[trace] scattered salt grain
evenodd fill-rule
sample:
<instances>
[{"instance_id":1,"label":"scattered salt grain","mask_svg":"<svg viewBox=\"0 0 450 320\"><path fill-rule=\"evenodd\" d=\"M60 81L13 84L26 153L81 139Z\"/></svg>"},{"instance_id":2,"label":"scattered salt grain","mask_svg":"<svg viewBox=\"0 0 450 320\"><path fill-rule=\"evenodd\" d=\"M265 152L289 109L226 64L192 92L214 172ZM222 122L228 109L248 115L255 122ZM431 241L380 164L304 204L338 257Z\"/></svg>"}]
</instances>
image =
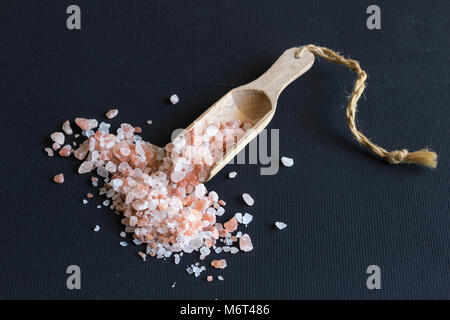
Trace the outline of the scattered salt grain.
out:
<instances>
[{"instance_id":1,"label":"scattered salt grain","mask_svg":"<svg viewBox=\"0 0 450 320\"><path fill-rule=\"evenodd\" d=\"M55 143L52 144L52 149L55 151L59 150L61 147L61 145L55 142Z\"/></svg>"},{"instance_id":2,"label":"scattered salt grain","mask_svg":"<svg viewBox=\"0 0 450 320\"><path fill-rule=\"evenodd\" d=\"M282 222L277 221L276 223L275 221L275 226L280 230L281 230L287 227L287 224L286 224Z\"/></svg>"},{"instance_id":3,"label":"scattered salt grain","mask_svg":"<svg viewBox=\"0 0 450 320\"><path fill-rule=\"evenodd\" d=\"M64 182L64 176L61 172L61 174L58 174L53 177L53 181L56 183L59 183L60 184Z\"/></svg>"},{"instance_id":4,"label":"scattered salt grain","mask_svg":"<svg viewBox=\"0 0 450 320\"><path fill-rule=\"evenodd\" d=\"M207 275L207 280L208 282L212 282L213 280L213 278L210 274L208 277Z\"/></svg>"},{"instance_id":5,"label":"scattered salt grain","mask_svg":"<svg viewBox=\"0 0 450 320\"><path fill-rule=\"evenodd\" d=\"M174 257L174 262L175 264L179 264L180 260L180 255L179 254L175 254Z\"/></svg>"},{"instance_id":6,"label":"scattered salt grain","mask_svg":"<svg viewBox=\"0 0 450 320\"><path fill-rule=\"evenodd\" d=\"M147 124L151 125L152 124L152 120L147 120Z\"/></svg>"},{"instance_id":7,"label":"scattered salt grain","mask_svg":"<svg viewBox=\"0 0 450 320\"><path fill-rule=\"evenodd\" d=\"M84 199L82 201L83 204L87 204L88 202L88 200Z\"/></svg>"},{"instance_id":8,"label":"scattered salt grain","mask_svg":"<svg viewBox=\"0 0 450 320\"><path fill-rule=\"evenodd\" d=\"M98 124L97 120L93 119L77 118L76 117L75 122L83 131L87 131L95 128L99 125Z\"/></svg>"},{"instance_id":9,"label":"scattered salt grain","mask_svg":"<svg viewBox=\"0 0 450 320\"><path fill-rule=\"evenodd\" d=\"M54 153L52 149L48 147L44 149L49 157L53 157L54 155Z\"/></svg>"},{"instance_id":10,"label":"scattered salt grain","mask_svg":"<svg viewBox=\"0 0 450 320\"><path fill-rule=\"evenodd\" d=\"M216 211L216 216L221 216L225 213L225 209L221 207L219 207Z\"/></svg>"},{"instance_id":11,"label":"scattered salt grain","mask_svg":"<svg viewBox=\"0 0 450 320\"><path fill-rule=\"evenodd\" d=\"M176 286L176 282L173 282L172 286L170 287L173 288Z\"/></svg>"},{"instance_id":12,"label":"scattered salt grain","mask_svg":"<svg viewBox=\"0 0 450 320\"><path fill-rule=\"evenodd\" d=\"M239 242L240 249L245 252L249 252L249 251L253 250L253 246L249 235L247 234L245 234L241 236Z\"/></svg>"},{"instance_id":13,"label":"scattered salt grain","mask_svg":"<svg viewBox=\"0 0 450 320\"><path fill-rule=\"evenodd\" d=\"M72 135L73 133L73 131L70 125L70 124L69 120L67 120L63 123L62 128L63 130L66 135Z\"/></svg>"},{"instance_id":14,"label":"scattered salt grain","mask_svg":"<svg viewBox=\"0 0 450 320\"><path fill-rule=\"evenodd\" d=\"M230 172L228 175L229 178L232 179L236 177L237 175L237 173L235 172Z\"/></svg>"},{"instance_id":15,"label":"scattered salt grain","mask_svg":"<svg viewBox=\"0 0 450 320\"><path fill-rule=\"evenodd\" d=\"M66 145L60 149L58 153L59 153L59 155L63 157L67 157L70 156L72 148L71 145L68 144Z\"/></svg>"},{"instance_id":16,"label":"scattered salt grain","mask_svg":"<svg viewBox=\"0 0 450 320\"><path fill-rule=\"evenodd\" d=\"M242 213L239 213L239 212L235 214L235 217L240 224L244 223L243 222L243 218Z\"/></svg>"},{"instance_id":17,"label":"scattered salt grain","mask_svg":"<svg viewBox=\"0 0 450 320\"><path fill-rule=\"evenodd\" d=\"M247 225L252 221L253 217L251 214L247 213L246 212L242 218L242 224Z\"/></svg>"},{"instance_id":18,"label":"scattered salt grain","mask_svg":"<svg viewBox=\"0 0 450 320\"><path fill-rule=\"evenodd\" d=\"M104 205L102 206L108 206L110 204L110 200L106 200L105 201L104 200L102 204Z\"/></svg>"},{"instance_id":19,"label":"scattered salt grain","mask_svg":"<svg viewBox=\"0 0 450 320\"><path fill-rule=\"evenodd\" d=\"M211 263L211 264L214 268L223 269L228 266L227 265L227 264L225 259L220 259L222 260L213 260Z\"/></svg>"},{"instance_id":20,"label":"scattered salt grain","mask_svg":"<svg viewBox=\"0 0 450 320\"><path fill-rule=\"evenodd\" d=\"M175 94L173 94L170 98L170 102L173 104L177 104L179 101L179 97Z\"/></svg>"},{"instance_id":21,"label":"scattered salt grain","mask_svg":"<svg viewBox=\"0 0 450 320\"><path fill-rule=\"evenodd\" d=\"M126 233L123 231L122 232L121 231L119 235L121 236L119 237L125 238L126 237Z\"/></svg>"},{"instance_id":22,"label":"scattered salt grain","mask_svg":"<svg viewBox=\"0 0 450 320\"><path fill-rule=\"evenodd\" d=\"M236 247L231 247L230 252L231 254L235 254L239 252L239 249Z\"/></svg>"},{"instance_id":23,"label":"scattered salt grain","mask_svg":"<svg viewBox=\"0 0 450 320\"><path fill-rule=\"evenodd\" d=\"M223 276L218 276L218 278L217 276L218 280L223 281L224 280Z\"/></svg>"},{"instance_id":24,"label":"scattered salt grain","mask_svg":"<svg viewBox=\"0 0 450 320\"><path fill-rule=\"evenodd\" d=\"M127 246L127 242L123 241L121 243L120 241L120 245L123 247L126 247Z\"/></svg>"},{"instance_id":25,"label":"scattered salt grain","mask_svg":"<svg viewBox=\"0 0 450 320\"><path fill-rule=\"evenodd\" d=\"M118 114L118 109L111 109L106 113L106 117L109 119L111 119L117 116Z\"/></svg>"},{"instance_id":26,"label":"scattered salt grain","mask_svg":"<svg viewBox=\"0 0 450 320\"><path fill-rule=\"evenodd\" d=\"M98 206L95 208L100 209L103 207L101 205L96 205Z\"/></svg>"},{"instance_id":27,"label":"scattered salt grain","mask_svg":"<svg viewBox=\"0 0 450 320\"><path fill-rule=\"evenodd\" d=\"M242 196L242 197L244 201L247 205L252 206L254 204L254 200L249 194L245 193Z\"/></svg>"},{"instance_id":28,"label":"scattered salt grain","mask_svg":"<svg viewBox=\"0 0 450 320\"><path fill-rule=\"evenodd\" d=\"M96 225L93 231L96 232L98 232L100 230L100 226Z\"/></svg>"},{"instance_id":29,"label":"scattered salt grain","mask_svg":"<svg viewBox=\"0 0 450 320\"><path fill-rule=\"evenodd\" d=\"M80 134L76 134L75 133L74 138L76 138L80 137Z\"/></svg>"},{"instance_id":30,"label":"scattered salt grain","mask_svg":"<svg viewBox=\"0 0 450 320\"><path fill-rule=\"evenodd\" d=\"M140 251L139 250L138 255L143 259L141 260L146 261L146 254Z\"/></svg>"},{"instance_id":31,"label":"scattered salt grain","mask_svg":"<svg viewBox=\"0 0 450 320\"><path fill-rule=\"evenodd\" d=\"M286 167L290 167L293 166L294 162L295 161L291 158L286 157L282 157L281 160L282 164Z\"/></svg>"},{"instance_id":32,"label":"scattered salt grain","mask_svg":"<svg viewBox=\"0 0 450 320\"><path fill-rule=\"evenodd\" d=\"M142 244L142 240L141 242L138 238L134 238L136 239L133 239L133 243L136 245L141 245Z\"/></svg>"},{"instance_id":33,"label":"scattered salt grain","mask_svg":"<svg viewBox=\"0 0 450 320\"><path fill-rule=\"evenodd\" d=\"M63 133L59 132L55 132L50 135L51 139L56 143L60 145L64 144L65 138Z\"/></svg>"}]
</instances>

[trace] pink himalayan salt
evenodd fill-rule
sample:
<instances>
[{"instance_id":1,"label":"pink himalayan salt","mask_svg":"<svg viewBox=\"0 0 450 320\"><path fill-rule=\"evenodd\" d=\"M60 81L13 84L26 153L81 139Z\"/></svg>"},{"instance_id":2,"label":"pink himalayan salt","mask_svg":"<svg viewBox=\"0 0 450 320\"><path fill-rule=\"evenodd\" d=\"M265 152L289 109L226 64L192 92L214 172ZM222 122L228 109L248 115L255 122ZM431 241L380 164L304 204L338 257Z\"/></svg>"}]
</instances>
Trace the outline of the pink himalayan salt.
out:
<instances>
[{"instance_id":1,"label":"pink himalayan salt","mask_svg":"<svg viewBox=\"0 0 450 320\"><path fill-rule=\"evenodd\" d=\"M47 147L47 148L44 149L49 157L53 157L54 155L54 153L52 149Z\"/></svg>"},{"instance_id":2,"label":"pink himalayan salt","mask_svg":"<svg viewBox=\"0 0 450 320\"><path fill-rule=\"evenodd\" d=\"M222 260L213 260L211 263L211 264L214 268L223 269L227 266L226 260L224 259L220 259Z\"/></svg>"},{"instance_id":3,"label":"pink himalayan salt","mask_svg":"<svg viewBox=\"0 0 450 320\"><path fill-rule=\"evenodd\" d=\"M208 277L207 275L207 280L208 282L212 282L213 280L213 278L210 274Z\"/></svg>"},{"instance_id":4,"label":"pink himalayan salt","mask_svg":"<svg viewBox=\"0 0 450 320\"><path fill-rule=\"evenodd\" d=\"M67 157L70 156L71 152L71 148L72 149L70 145L66 145L59 150L59 155L63 157Z\"/></svg>"},{"instance_id":5,"label":"pink himalayan salt","mask_svg":"<svg viewBox=\"0 0 450 320\"><path fill-rule=\"evenodd\" d=\"M238 225L237 219L234 217L227 222L225 223L224 224L225 229L229 232L233 232L237 229Z\"/></svg>"},{"instance_id":6,"label":"pink himalayan salt","mask_svg":"<svg viewBox=\"0 0 450 320\"><path fill-rule=\"evenodd\" d=\"M111 119L117 116L118 114L118 109L111 109L106 113L106 117L109 119Z\"/></svg>"},{"instance_id":7,"label":"pink himalayan salt","mask_svg":"<svg viewBox=\"0 0 450 320\"><path fill-rule=\"evenodd\" d=\"M111 201L116 211L123 213L122 223L133 232L135 237L148 245L147 254L161 258L166 257L173 252L187 252L198 251L201 247L212 248L221 235L216 227L216 209L222 209L219 204L208 197L206 189L202 183L208 177L208 172L224 153L226 148L232 147L236 136L242 135L245 127L249 128L249 122L231 121L224 123L213 123L183 132L164 148L159 148L147 142L136 140L134 127L128 124L122 124L115 135L98 130L75 151L77 158L86 159L80 166L78 170L80 174L89 172L96 168L105 168L109 161L116 166L116 171L111 173L111 180L104 185L104 192ZM173 173L182 173L184 174L172 180ZM228 224L230 231L237 222L235 221ZM222 230L222 236L229 236L228 230Z\"/></svg>"},{"instance_id":8,"label":"pink himalayan salt","mask_svg":"<svg viewBox=\"0 0 450 320\"><path fill-rule=\"evenodd\" d=\"M73 133L73 131L70 125L70 124L69 120L67 120L63 123L62 128L66 135L72 135Z\"/></svg>"},{"instance_id":9,"label":"pink himalayan salt","mask_svg":"<svg viewBox=\"0 0 450 320\"><path fill-rule=\"evenodd\" d=\"M55 132L50 135L51 139L56 143L60 145L64 144L65 138L63 133L59 132Z\"/></svg>"},{"instance_id":10,"label":"pink himalayan salt","mask_svg":"<svg viewBox=\"0 0 450 320\"><path fill-rule=\"evenodd\" d=\"M245 251L243 252L248 252L254 249L253 248L253 247L250 236L248 234L244 234L240 237L239 242L240 250Z\"/></svg>"},{"instance_id":11,"label":"pink himalayan salt","mask_svg":"<svg viewBox=\"0 0 450 320\"><path fill-rule=\"evenodd\" d=\"M77 118L76 117L75 122L83 131L85 131L90 130L95 128L99 125L98 124L97 120L93 119Z\"/></svg>"},{"instance_id":12,"label":"pink himalayan salt","mask_svg":"<svg viewBox=\"0 0 450 320\"><path fill-rule=\"evenodd\" d=\"M56 150L60 149L61 145L55 142L55 143L52 144L52 148L54 151L58 151Z\"/></svg>"},{"instance_id":13,"label":"pink himalayan salt","mask_svg":"<svg viewBox=\"0 0 450 320\"><path fill-rule=\"evenodd\" d=\"M59 183L60 184L64 182L64 176L61 172L60 174L58 174L53 177L53 181L56 183Z\"/></svg>"},{"instance_id":14,"label":"pink himalayan salt","mask_svg":"<svg viewBox=\"0 0 450 320\"><path fill-rule=\"evenodd\" d=\"M141 260L146 261L146 254L140 251L139 250L138 255L143 259Z\"/></svg>"}]
</instances>

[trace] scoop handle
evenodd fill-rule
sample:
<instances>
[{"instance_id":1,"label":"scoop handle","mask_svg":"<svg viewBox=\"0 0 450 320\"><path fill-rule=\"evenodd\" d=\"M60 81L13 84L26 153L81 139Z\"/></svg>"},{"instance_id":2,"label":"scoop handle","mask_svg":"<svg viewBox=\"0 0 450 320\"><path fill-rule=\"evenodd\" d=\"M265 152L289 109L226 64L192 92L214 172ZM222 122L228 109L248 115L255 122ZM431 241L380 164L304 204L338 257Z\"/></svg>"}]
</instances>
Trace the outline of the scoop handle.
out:
<instances>
[{"instance_id":1,"label":"scoop handle","mask_svg":"<svg viewBox=\"0 0 450 320\"><path fill-rule=\"evenodd\" d=\"M267 96L269 96L272 102L276 102L280 94L284 89L288 85L311 68L314 62L314 55L305 48L302 51L301 55L296 56L300 49L300 48L295 47L286 50L266 72L253 82L249 83L246 87L261 90L265 92Z\"/></svg>"}]
</instances>

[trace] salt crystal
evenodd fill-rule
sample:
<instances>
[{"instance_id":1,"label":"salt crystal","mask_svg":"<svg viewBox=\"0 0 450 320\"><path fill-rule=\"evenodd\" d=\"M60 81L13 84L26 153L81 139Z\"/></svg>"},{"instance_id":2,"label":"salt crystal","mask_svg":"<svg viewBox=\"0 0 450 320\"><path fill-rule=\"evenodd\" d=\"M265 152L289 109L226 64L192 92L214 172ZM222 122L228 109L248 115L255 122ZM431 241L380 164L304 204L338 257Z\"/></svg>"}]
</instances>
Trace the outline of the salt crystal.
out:
<instances>
[{"instance_id":1,"label":"salt crystal","mask_svg":"<svg viewBox=\"0 0 450 320\"><path fill-rule=\"evenodd\" d=\"M76 118L75 121L76 124L84 131L90 130L97 127L98 123L97 120L93 119L88 119L90 120L83 118Z\"/></svg>"},{"instance_id":2,"label":"salt crystal","mask_svg":"<svg viewBox=\"0 0 450 320\"><path fill-rule=\"evenodd\" d=\"M107 171L104 166L101 166L97 168L97 174L100 176L105 178L108 177L109 171L108 173L108 169Z\"/></svg>"},{"instance_id":3,"label":"salt crystal","mask_svg":"<svg viewBox=\"0 0 450 320\"><path fill-rule=\"evenodd\" d=\"M210 274L208 277L207 275L207 280L208 282L212 282L213 280L213 278Z\"/></svg>"},{"instance_id":4,"label":"salt crystal","mask_svg":"<svg viewBox=\"0 0 450 320\"><path fill-rule=\"evenodd\" d=\"M195 196L198 198L200 198L204 196L206 192L206 188L205 188L204 184L200 184L195 187Z\"/></svg>"},{"instance_id":5,"label":"salt crystal","mask_svg":"<svg viewBox=\"0 0 450 320\"><path fill-rule=\"evenodd\" d=\"M170 287L174 288L176 286L176 282L173 282L172 286Z\"/></svg>"},{"instance_id":6,"label":"salt crystal","mask_svg":"<svg viewBox=\"0 0 450 320\"><path fill-rule=\"evenodd\" d=\"M111 109L106 113L106 117L109 119L111 119L117 116L118 114L118 109Z\"/></svg>"},{"instance_id":7,"label":"salt crystal","mask_svg":"<svg viewBox=\"0 0 450 320\"><path fill-rule=\"evenodd\" d=\"M50 157L53 157L54 155L54 153L52 149L47 147L48 148L43 149L48 153L46 154Z\"/></svg>"},{"instance_id":8,"label":"salt crystal","mask_svg":"<svg viewBox=\"0 0 450 320\"><path fill-rule=\"evenodd\" d=\"M56 143L60 145L64 144L65 138L63 133L59 132L55 132L51 134L51 139Z\"/></svg>"},{"instance_id":9,"label":"salt crystal","mask_svg":"<svg viewBox=\"0 0 450 320\"><path fill-rule=\"evenodd\" d=\"M222 216L225 212L225 209L221 207L219 207L216 212L217 217L218 216Z\"/></svg>"},{"instance_id":10,"label":"salt crystal","mask_svg":"<svg viewBox=\"0 0 450 320\"><path fill-rule=\"evenodd\" d=\"M60 184L64 182L64 176L61 172L61 174L58 174L53 177L53 181L56 183L59 183Z\"/></svg>"},{"instance_id":11,"label":"salt crystal","mask_svg":"<svg viewBox=\"0 0 450 320\"><path fill-rule=\"evenodd\" d=\"M222 260L213 260L211 263L211 265L215 268L224 269L227 265L226 260L224 259L220 259Z\"/></svg>"},{"instance_id":12,"label":"salt crystal","mask_svg":"<svg viewBox=\"0 0 450 320\"><path fill-rule=\"evenodd\" d=\"M105 201L104 200L102 204L104 205L102 206L108 206L110 204L110 200L106 200Z\"/></svg>"},{"instance_id":13,"label":"salt crystal","mask_svg":"<svg viewBox=\"0 0 450 320\"><path fill-rule=\"evenodd\" d=\"M229 178L232 179L236 177L237 175L237 173L235 172L230 172L228 175Z\"/></svg>"},{"instance_id":14,"label":"salt crystal","mask_svg":"<svg viewBox=\"0 0 450 320\"><path fill-rule=\"evenodd\" d=\"M206 247L201 247L200 249L200 253L204 256L208 256L210 253L210 249Z\"/></svg>"},{"instance_id":15,"label":"salt crystal","mask_svg":"<svg viewBox=\"0 0 450 320\"><path fill-rule=\"evenodd\" d=\"M236 237L239 238L242 236L242 232L240 231L236 233Z\"/></svg>"},{"instance_id":16,"label":"salt crystal","mask_svg":"<svg viewBox=\"0 0 450 320\"><path fill-rule=\"evenodd\" d=\"M97 209L101 209L103 207L101 205L97 205L96 207Z\"/></svg>"},{"instance_id":17,"label":"salt crystal","mask_svg":"<svg viewBox=\"0 0 450 320\"><path fill-rule=\"evenodd\" d=\"M123 241L121 243L120 241L120 245L123 247L126 247L127 246L127 242Z\"/></svg>"},{"instance_id":18,"label":"salt crystal","mask_svg":"<svg viewBox=\"0 0 450 320\"><path fill-rule=\"evenodd\" d=\"M52 144L52 148L54 151L58 151L56 150L60 149L61 145L55 142L55 143Z\"/></svg>"},{"instance_id":19,"label":"salt crystal","mask_svg":"<svg viewBox=\"0 0 450 320\"><path fill-rule=\"evenodd\" d=\"M245 213L243 217L242 218L242 223L245 225L249 224L252 221L253 217L251 214Z\"/></svg>"},{"instance_id":20,"label":"salt crystal","mask_svg":"<svg viewBox=\"0 0 450 320\"><path fill-rule=\"evenodd\" d=\"M218 276L218 278L217 276L218 280L223 281L224 280L223 276Z\"/></svg>"},{"instance_id":21,"label":"salt crystal","mask_svg":"<svg viewBox=\"0 0 450 320\"><path fill-rule=\"evenodd\" d=\"M179 254L175 254L174 256L174 260L175 264L179 264L180 260L180 255Z\"/></svg>"},{"instance_id":22,"label":"salt crystal","mask_svg":"<svg viewBox=\"0 0 450 320\"><path fill-rule=\"evenodd\" d=\"M103 122L101 122L99 126L99 131L105 133L105 134L109 134L109 129L111 125L107 123Z\"/></svg>"},{"instance_id":23,"label":"salt crystal","mask_svg":"<svg viewBox=\"0 0 450 320\"><path fill-rule=\"evenodd\" d=\"M147 124L151 125L152 124L152 120L147 120Z\"/></svg>"},{"instance_id":24,"label":"salt crystal","mask_svg":"<svg viewBox=\"0 0 450 320\"><path fill-rule=\"evenodd\" d=\"M80 135L81 134L76 134L75 133L74 138L78 138Z\"/></svg>"},{"instance_id":25,"label":"salt crystal","mask_svg":"<svg viewBox=\"0 0 450 320\"><path fill-rule=\"evenodd\" d=\"M239 245L241 250L245 252L249 252L249 251L253 250L253 246L250 238L248 234L245 234L240 237Z\"/></svg>"},{"instance_id":26,"label":"salt crystal","mask_svg":"<svg viewBox=\"0 0 450 320\"><path fill-rule=\"evenodd\" d=\"M84 199L82 200L83 204L87 204L88 202L88 200Z\"/></svg>"},{"instance_id":27,"label":"salt crystal","mask_svg":"<svg viewBox=\"0 0 450 320\"><path fill-rule=\"evenodd\" d=\"M121 232L120 233L120 237L125 238L126 237L126 233L123 231Z\"/></svg>"},{"instance_id":28,"label":"salt crystal","mask_svg":"<svg viewBox=\"0 0 450 320\"><path fill-rule=\"evenodd\" d=\"M78 173L81 174L87 173L93 170L93 165L90 161L86 161L82 163L78 169Z\"/></svg>"},{"instance_id":29,"label":"salt crystal","mask_svg":"<svg viewBox=\"0 0 450 320\"><path fill-rule=\"evenodd\" d=\"M142 240L141 242L138 238L134 238L136 239L133 239L133 243L136 245L141 245L142 244Z\"/></svg>"},{"instance_id":30,"label":"salt crystal","mask_svg":"<svg viewBox=\"0 0 450 320\"><path fill-rule=\"evenodd\" d=\"M243 218L242 213L239 213L239 212L235 214L235 217L240 224L244 223L243 222Z\"/></svg>"},{"instance_id":31,"label":"salt crystal","mask_svg":"<svg viewBox=\"0 0 450 320\"><path fill-rule=\"evenodd\" d=\"M173 104L177 104L179 101L179 97L175 94L173 94L170 98L170 102Z\"/></svg>"},{"instance_id":32,"label":"salt crystal","mask_svg":"<svg viewBox=\"0 0 450 320\"><path fill-rule=\"evenodd\" d=\"M239 252L239 249L235 247L231 247L230 252L231 254L235 254Z\"/></svg>"},{"instance_id":33,"label":"salt crystal","mask_svg":"<svg viewBox=\"0 0 450 320\"><path fill-rule=\"evenodd\" d=\"M60 149L58 153L59 153L59 155L63 157L67 157L70 156L72 147L71 146L67 144L68 145L66 145Z\"/></svg>"},{"instance_id":34,"label":"salt crystal","mask_svg":"<svg viewBox=\"0 0 450 320\"><path fill-rule=\"evenodd\" d=\"M96 225L94 229L94 232L98 232L100 230L100 226Z\"/></svg>"},{"instance_id":35,"label":"salt crystal","mask_svg":"<svg viewBox=\"0 0 450 320\"><path fill-rule=\"evenodd\" d=\"M216 202L219 200L218 194L214 191L210 191L208 195L211 200L211 201Z\"/></svg>"},{"instance_id":36,"label":"salt crystal","mask_svg":"<svg viewBox=\"0 0 450 320\"><path fill-rule=\"evenodd\" d=\"M244 201L247 205L252 206L254 204L254 200L249 194L245 193L242 196L242 197Z\"/></svg>"},{"instance_id":37,"label":"salt crystal","mask_svg":"<svg viewBox=\"0 0 450 320\"><path fill-rule=\"evenodd\" d=\"M291 158L285 157L281 157L281 161L282 163L285 167L289 167L293 166L294 162L295 161Z\"/></svg>"},{"instance_id":38,"label":"salt crystal","mask_svg":"<svg viewBox=\"0 0 450 320\"><path fill-rule=\"evenodd\" d=\"M275 226L280 230L281 230L287 227L287 224L286 224L282 222L277 221L276 223L275 221Z\"/></svg>"},{"instance_id":39,"label":"salt crystal","mask_svg":"<svg viewBox=\"0 0 450 320\"><path fill-rule=\"evenodd\" d=\"M66 135L72 135L73 133L73 131L70 125L70 124L69 120L67 120L63 123L62 128L63 130Z\"/></svg>"}]
</instances>

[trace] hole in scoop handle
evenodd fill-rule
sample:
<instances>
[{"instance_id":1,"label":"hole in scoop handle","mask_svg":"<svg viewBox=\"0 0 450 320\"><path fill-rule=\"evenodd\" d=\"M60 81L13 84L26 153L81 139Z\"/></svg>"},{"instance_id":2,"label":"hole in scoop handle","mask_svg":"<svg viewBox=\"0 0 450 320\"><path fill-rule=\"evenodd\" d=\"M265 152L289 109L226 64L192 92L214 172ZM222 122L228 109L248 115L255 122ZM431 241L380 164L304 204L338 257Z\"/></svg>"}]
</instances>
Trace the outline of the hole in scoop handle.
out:
<instances>
[{"instance_id":1,"label":"hole in scoop handle","mask_svg":"<svg viewBox=\"0 0 450 320\"><path fill-rule=\"evenodd\" d=\"M283 90L288 85L311 68L314 62L314 55L306 49L304 49L301 55L297 59L296 53L301 49L296 47L286 50L268 70L264 74L254 81L248 84L248 87L264 91L270 98L273 102L277 101L278 97Z\"/></svg>"}]
</instances>

